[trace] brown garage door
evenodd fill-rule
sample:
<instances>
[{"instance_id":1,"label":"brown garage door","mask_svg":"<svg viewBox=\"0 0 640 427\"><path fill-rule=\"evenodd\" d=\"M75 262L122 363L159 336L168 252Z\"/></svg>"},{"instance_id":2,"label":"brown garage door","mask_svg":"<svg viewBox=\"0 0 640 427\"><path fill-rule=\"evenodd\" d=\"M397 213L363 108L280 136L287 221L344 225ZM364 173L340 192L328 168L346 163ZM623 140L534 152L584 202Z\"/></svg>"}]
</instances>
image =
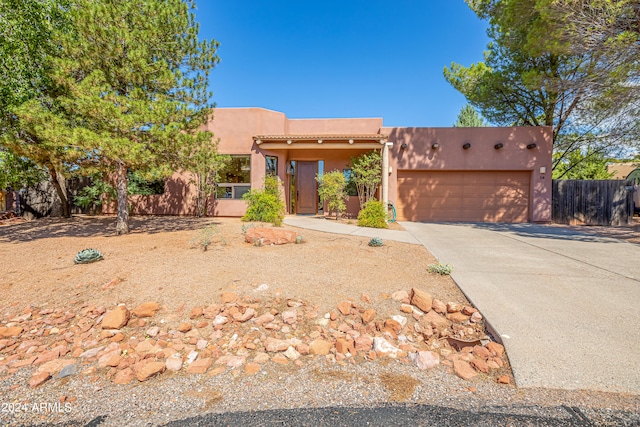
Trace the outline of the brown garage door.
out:
<instances>
[{"instance_id":1,"label":"brown garage door","mask_svg":"<svg viewBox=\"0 0 640 427\"><path fill-rule=\"evenodd\" d=\"M529 218L529 202L530 172L513 171L398 171L397 215L399 220L420 221L520 222L527 222Z\"/></svg>"}]
</instances>

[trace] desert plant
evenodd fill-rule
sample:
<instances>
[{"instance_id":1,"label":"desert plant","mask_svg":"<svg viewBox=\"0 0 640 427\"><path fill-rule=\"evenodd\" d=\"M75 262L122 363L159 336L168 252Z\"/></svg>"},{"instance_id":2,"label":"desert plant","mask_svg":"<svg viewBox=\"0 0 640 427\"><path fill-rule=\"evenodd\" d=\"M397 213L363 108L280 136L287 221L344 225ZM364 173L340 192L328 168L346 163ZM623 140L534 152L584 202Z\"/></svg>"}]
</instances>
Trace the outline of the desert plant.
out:
<instances>
[{"instance_id":1,"label":"desert plant","mask_svg":"<svg viewBox=\"0 0 640 427\"><path fill-rule=\"evenodd\" d=\"M319 185L318 193L322 202L326 204L329 212L335 212L337 220L339 217L340 213L346 209L346 201L348 197L346 190L346 181L343 172L335 170L315 177Z\"/></svg>"},{"instance_id":2,"label":"desert plant","mask_svg":"<svg viewBox=\"0 0 640 427\"><path fill-rule=\"evenodd\" d=\"M82 250L75 255L74 262L76 264L85 264L95 262L103 259L103 256L98 250L90 248Z\"/></svg>"},{"instance_id":3,"label":"desert plant","mask_svg":"<svg viewBox=\"0 0 640 427\"><path fill-rule=\"evenodd\" d=\"M200 248L204 251L207 251L208 247L217 239L217 241L223 244L227 244L217 228L216 224L209 224L199 231L198 235L191 240L192 246L195 247Z\"/></svg>"},{"instance_id":4,"label":"desert plant","mask_svg":"<svg viewBox=\"0 0 640 427\"><path fill-rule=\"evenodd\" d=\"M371 238L368 244L369 246L374 247L380 247L384 245L383 240L379 237L374 237L372 238Z\"/></svg>"},{"instance_id":5,"label":"desert plant","mask_svg":"<svg viewBox=\"0 0 640 427\"><path fill-rule=\"evenodd\" d=\"M445 264L438 262L438 264L432 264L428 265L428 271L431 273L436 273L442 275L449 275L451 274L453 270L453 266L448 264Z\"/></svg>"},{"instance_id":6,"label":"desert plant","mask_svg":"<svg viewBox=\"0 0 640 427\"><path fill-rule=\"evenodd\" d=\"M303 235L297 235L296 238L295 243L298 244L304 243L306 241Z\"/></svg>"},{"instance_id":7,"label":"desert plant","mask_svg":"<svg viewBox=\"0 0 640 427\"><path fill-rule=\"evenodd\" d=\"M248 205L246 213L242 218L243 221L254 221L269 222L276 226L281 226L285 211L285 205L280 193L281 193L277 176L266 176L264 183L264 189L253 189L243 195L243 200L247 201Z\"/></svg>"},{"instance_id":8,"label":"desert plant","mask_svg":"<svg viewBox=\"0 0 640 427\"><path fill-rule=\"evenodd\" d=\"M354 183L356 187L359 199L361 210L369 200L374 199L376 190L382 179L381 166L382 159L379 151L372 151L371 152L362 154L356 158L351 158L350 168L352 172L350 181Z\"/></svg>"},{"instance_id":9,"label":"desert plant","mask_svg":"<svg viewBox=\"0 0 640 427\"><path fill-rule=\"evenodd\" d=\"M241 231L243 235L246 235L247 231L251 228L255 228L256 226L255 224L251 223L249 224L243 224L241 228Z\"/></svg>"},{"instance_id":10,"label":"desert plant","mask_svg":"<svg viewBox=\"0 0 640 427\"><path fill-rule=\"evenodd\" d=\"M387 215L385 207L383 203L377 200L370 200L365 203L363 208L360 211L358 215L358 226L377 228L388 228L387 219Z\"/></svg>"}]
</instances>

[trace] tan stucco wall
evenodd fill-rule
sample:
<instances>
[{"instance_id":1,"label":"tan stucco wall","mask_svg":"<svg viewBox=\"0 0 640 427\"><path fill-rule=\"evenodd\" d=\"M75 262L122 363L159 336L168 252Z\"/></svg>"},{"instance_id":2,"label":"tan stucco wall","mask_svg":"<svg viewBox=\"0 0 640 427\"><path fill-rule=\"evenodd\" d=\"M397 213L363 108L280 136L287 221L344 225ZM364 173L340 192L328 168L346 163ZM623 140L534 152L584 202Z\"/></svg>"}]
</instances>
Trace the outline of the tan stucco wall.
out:
<instances>
[{"instance_id":1,"label":"tan stucco wall","mask_svg":"<svg viewBox=\"0 0 640 427\"><path fill-rule=\"evenodd\" d=\"M607 165L607 170L609 173L613 173L611 179L624 179L634 170L639 167L640 167L640 163L611 163Z\"/></svg>"},{"instance_id":2,"label":"tan stucco wall","mask_svg":"<svg viewBox=\"0 0 640 427\"><path fill-rule=\"evenodd\" d=\"M546 127L523 127L501 128L484 127L486 128L382 128L381 132L389 136L389 141L395 143L390 151L390 165L392 169L389 181L389 200L394 201L397 196L397 170L470 170L485 171L524 170L531 171L530 206L530 221L535 222L549 222L551 218L551 168L552 138L551 129ZM527 145L533 143L537 145L535 149L526 149ZM502 142L503 148L496 150L493 146ZM467 142L472 146L466 150L461 147ZM433 143L438 143L439 147L435 150L431 148ZM541 167L546 168L546 173L540 173ZM404 142L408 145L404 150L401 146Z\"/></svg>"}]
</instances>

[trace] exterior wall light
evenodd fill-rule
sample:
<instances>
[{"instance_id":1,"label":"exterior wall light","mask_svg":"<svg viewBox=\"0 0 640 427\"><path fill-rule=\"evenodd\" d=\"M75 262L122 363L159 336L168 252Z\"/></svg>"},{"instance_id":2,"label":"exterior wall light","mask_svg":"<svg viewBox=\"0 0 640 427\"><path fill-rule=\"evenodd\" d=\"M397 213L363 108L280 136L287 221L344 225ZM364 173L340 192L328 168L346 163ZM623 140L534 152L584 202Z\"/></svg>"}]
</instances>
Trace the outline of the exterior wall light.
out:
<instances>
[{"instance_id":1,"label":"exterior wall light","mask_svg":"<svg viewBox=\"0 0 640 427\"><path fill-rule=\"evenodd\" d=\"M532 143L527 145L527 149L533 149L537 147L537 144L536 143Z\"/></svg>"},{"instance_id":2,"label":"exterior wall light","mask_svg":"<svg viewBox=\"0 0 640 427\"><path fill-rule=\"evenodd\" d=\"M256 142L257 145L259 145L263 142L259 139L257 139Z\"/></svg>"},{"instance_id":3,"label":"exterior wall light","mask_svg":"<svg viewBox=\"0 0 640 427\"><path fill-rule=\"evenodd\" d=\"M349 139L348 143L349 141L349 144L353 144L354 142L354 140L353 139Z\"/></svg>"},{"instance_id":4,"label":"exterior wall light","mask_svg":"<svg viewBox=\"0 0 640 427\"><path fill-rule=\"evenodd\" d=\"M466 150L470 148L471 146L471 144L467 142L468 143L466 143L461 147Z\"/></svg>"},{"instance_id":5,"label":"exterior wall light","mask_svg":"<svg viewBox=\"0 0 640 427\"><path fill-rule=\"evenodd\" d=\"M290 140L287 140L287 144L290 145L292 144L292 140L288 139Z\"/></svg>"},{"instance_id":6,"label":"exterior wall light","mask_svg":"<svg viewBox=\"0 0 640 427\"><path fill-rule=\"evenodd\" d=\"M318 143L321 144L323 143L323 140L322 139L318 139Z\"/></svg>"},{"instance_id":7,"label":"exterior wall light","mask_svg":"<svg viewBox=\"0 0 640 427\"><path fill-rule=\"evenodd\" d=\"M504 147L503 143L498 143L494 145L494 149L498 150Z\"/></svg>"},{"instance_id":8,"label":"exterior wall light","mask_svg":"<svg viewBox=\"0 0 640 427\"><path fill-rule=\"evenodd\" d=\"M404 141L401 145L401 149L403 149L403 150L407 148L408 146L409 145L405 142Z\"/></svg>"},{"instance_id":9,"label":"exterior wall light","mask_svg":"<svg viewBox=\"0 0 640 427\"><path fill-rule=\"evenodd\" d=\"M435 150L436 149L439 147L439 143L435 142L437 143L433 143L431 147L431 148Z\"/></svg>"}]
</instances>

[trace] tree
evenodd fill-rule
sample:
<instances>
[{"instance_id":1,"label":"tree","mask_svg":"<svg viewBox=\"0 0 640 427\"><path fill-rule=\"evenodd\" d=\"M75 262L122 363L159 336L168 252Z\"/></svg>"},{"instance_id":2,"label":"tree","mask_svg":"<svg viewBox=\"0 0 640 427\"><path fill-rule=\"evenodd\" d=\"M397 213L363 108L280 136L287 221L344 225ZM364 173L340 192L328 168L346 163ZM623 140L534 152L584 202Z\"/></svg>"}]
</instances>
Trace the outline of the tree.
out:
<instances>
[{"instance_id":1,"label":"tree","mask_svg":"<svg viewBox=\"0 0 640 427\"><path fill-rule=\"evenodd\" d=\"M340 213L346 209L346 201L348 198L348 194L346 191L346 180L343 172L336 170L324 174L316 176L316 180L319 184L318 193L322 202L327 204L327 208L329 212L335 212L336 216L336 221L339 217Z\"/></svg>"},{"instance_id":2,"label":"tree","mask_svg":"<svg viewBox=\"0 0 640 427\"><path fill-rule=\"evenodd\" d=\"M46 179L46 172L29 160L18 156L8 151L0 150L0 189L5 189L9 188L16 189L33 185Z\"/></svg>"},{"instance_id":3,"label":"tree","mask_svg":"<svg viewBox=\"0 0 640 427\"><path fill-rule=\"evenodd\" d=\"M196 188L196 215L201 217L207 214L209 209L208 202L211 196L215 193L216 185L219 179L218 173L230 160L230 156L219 154L217 150L218 143L212 139L201 141L200 145L196 146L191 154L184 159L182 165L185 169L194 174L194 178L193 183Z\"/></svg>"},{"instance_id":4,"label":"tree","mask_svg":"<svg viewBox=\"0 0 640 427\"><path fill-rule=\"evenodd\" d=\"M502 125L543 125L552 127L555 153L560 154L555 157L554 168L573 151L584 151L586 147L604 154L620 148L634 145L640 133L638 83L640 79L640 65L637 60L640 38L637 25L638 10L637 2L627 1L611 2L604 0L466 0L480 18L490 20L488 33L492 40L485 53L485 61L465 67L454 63L444 71L445 78L469 100L490 122ZM601 31L592 32L578 18L588 12L602 22ZM585 42L584 36L587 32L591 41Z\"/></svg>"},{"instance_id":5,"label":"tree","mask_svg":"<svg viewBox=\"0 0 640 427\"><path fill-rule=\"evenodd\" d=\"M359 198L360 208L362 209L366 202L374 198L376 190L382 179L381 167L381 154L377 150L362 154L356 158L352 158L349 166L352 170L351 179L355 184Z\"/></svg>"},{"instance_id":6,"label":"tree","mask_svg":"<svg viewBox=\"0 0 640 427\"><path fill-rule=\"evenodd\" d=\"M31 174L35 176L42 176L43 170L47 174L61 202L62 215L66 217L70 216L69 204L66 191L65 176L78 152L68 146L64 136L68 133L51 133L52 123L62 120L53 113L51 99L58 89L52 79L49 58L57 53L58 46L55 40L55 33L71 31L67 13L68 3L64 0L0 0L0 145L14 154L14 159L21 159L22 165L34 168Z\"/></svg>"},{"instance_id":7,"label":"tree","mask_svg":"<svg viewBox=\"0 0 640 427\"><path fill-rule=\"evenodd\" d=\"M76 31L58 35L61 53L53 58L54 80L61 88L61 95L55 100L72 126L71 130L72 146L80 147L85 155L77 161L85 171L102 171L115 181L118 207L116 233L123 234L129 231L127 171L132 170L143 175L167 176L174 170L181 167L199 145L212 138L211 133L199 130L211 114L208 74L218 61L216 40L198 41L198 25L189 9L195 7L193 1L169 0L76 0L69 16ZM60 132L70 130L61 124Z\"/></svg>"},{"instance_id":8,"label":"tree","mask_svg":"<svg viewBox=\"0 0 640 427\"><path fill-rule=\"evenodd\" d=\"M585 152L579 151L574 151L557 163L552 175L553 179L595 180L603 180L610 179L614 174L607 171L608 160L599 152L587 149ZM560 155L555 153L554 158Z\"/></svg>"},{"instance_id":9,"label":"tree","mask_svg":"<svg viewBox=\"0 0 640 427\"><path fill-rule=\"evenodd\" d=\"M455 127L485 127L486 125L484 120L471 105L467 103L462 108L458 116L456 122L452 125Z\"/></svg>"}]
</instances>

